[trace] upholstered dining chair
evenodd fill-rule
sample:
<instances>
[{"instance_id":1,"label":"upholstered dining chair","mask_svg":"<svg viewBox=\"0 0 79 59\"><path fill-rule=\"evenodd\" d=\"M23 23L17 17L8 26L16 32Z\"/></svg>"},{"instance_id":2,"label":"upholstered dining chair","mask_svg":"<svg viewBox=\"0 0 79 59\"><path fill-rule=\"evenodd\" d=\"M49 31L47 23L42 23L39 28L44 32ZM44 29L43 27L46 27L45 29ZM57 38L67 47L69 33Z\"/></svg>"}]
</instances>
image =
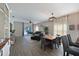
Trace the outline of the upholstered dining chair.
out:
<instances>
[{"instance_id":1,"label":"upholstered dining chair","mask_svg":"<svg viewBox=\"0 0 79 59\"><path fill-rule=\"evenodd\" d=\"M59 45L61 45L61 37L56 37L56 44L59 49Z\"/></svg>"},{"instance_id":2,"label":"upholstered dining chair","mask_svg":"<svg viewBox=\"0 0 79 59\"><path fill-rule=\"evenodd\" d=\"M72 46L79 47L79 44L72 42L72 38L71 38L70 34L67 34L67 37L69 41L69 45Z\"/></svg>"},{"instance_id":3,"label":"upholstered dining chair","mask_svg":"<svg viewBox=\"0 0 79 59\"><path fill-rule=\"evenodd\" d=\"M69 43L67 36L62 36L61 39L62 37L63 49L63 53L64 57L65 55L69 56L69 54L71 54L75 56L79 56L79 48L74 46L70 46ZM66 53L67 53L67 54L66 55Z\"/></svg>"},{"instance_id":4,"label":"upholstered dining chair","mask_svg":"<svg viewBox=\"0 0 79 59\"><path fill-rule=\"evenodd\" d=\"M51 49L53 47L52 43L53 42L43 37L41 37L41 48L44 49L44 52L48 46L51 46Z\"/></svg>"}]
</instances>

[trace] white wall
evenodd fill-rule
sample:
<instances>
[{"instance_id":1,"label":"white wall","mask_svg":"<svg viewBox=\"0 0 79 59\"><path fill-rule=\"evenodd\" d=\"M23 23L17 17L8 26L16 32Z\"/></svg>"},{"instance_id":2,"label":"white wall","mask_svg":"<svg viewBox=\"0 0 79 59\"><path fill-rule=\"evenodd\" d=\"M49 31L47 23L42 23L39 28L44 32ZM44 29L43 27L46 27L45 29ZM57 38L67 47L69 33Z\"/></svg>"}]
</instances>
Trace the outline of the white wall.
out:
<instances>
[{"instance_id":1,"label":"white wall","mask_svg":"<svg viewBox=\"0 0 79 59\"><path fill-rule=\"evenodd\" d=\"M73 31L68 30L68 33L70 33L73 41L75 42L79 36L79 30L77 30L77 26L79 23L79 12L77 13L75 13L68 15L68 25L75 25L75 30Z\"/></svg>"},{"instance_id":2,"label":"white wall","mask_svg":"<svg viewBox=\"0 0 79 59\"><path fill-rule=\"evenodd\" d=\"M53 24L55 23L46 21L41 23L35 24L39 26L39 30L42 31L44 31L44 27L47 26L50 34L53 34Z\"/></svg>"},{"instance_id":3,"label":"white wall","mask_svg":"<svg viewBox=\"0 0 79 59\"><path fill-rule=\"evenodd\" d=\"M79 12L74 13L63 16L59 17L57 20L56 22L55 20L55 23L60 24L67 24L67 34L70 34L73 42L75 42L79 36L79 30L77 30L77 26L79 23ZM75 30L71 31L73 30L69 30L69 25L75 25Z\"/></svg>"},{"instance_id":4,"label":"white wall","mask_svg":"<svg viewBox=\"0 0 79 59\"><path fill-rule=\"evenodd\" d=\"M14 27L15 31L14 35L15 33L15 36L22 36L23 34L23 22L14 22Z\"/></svg>"},{"instance_id":5,"label":"white wall","mask_svg":"<svg viewBox=\"0 0 79 59\"><path fill-rule=\"evenodd\" d=\"M5 16L0 10L0 38L4 38L4 28L5 20Z\"/></svg>"},{"instance_id":6,"label":"white wall","mask_svg":"<svg viewBox=\"0 0 79 59\"><path fill-rule=\"evenodd\" d=\"M13 28L14 30L14 22L20 22L24 23L25 27L29 25L27 20L25 20L17 18L14 17L13 19L12 16L10 21L13 25L12 29Z\"/></svg>"}]
</instances>

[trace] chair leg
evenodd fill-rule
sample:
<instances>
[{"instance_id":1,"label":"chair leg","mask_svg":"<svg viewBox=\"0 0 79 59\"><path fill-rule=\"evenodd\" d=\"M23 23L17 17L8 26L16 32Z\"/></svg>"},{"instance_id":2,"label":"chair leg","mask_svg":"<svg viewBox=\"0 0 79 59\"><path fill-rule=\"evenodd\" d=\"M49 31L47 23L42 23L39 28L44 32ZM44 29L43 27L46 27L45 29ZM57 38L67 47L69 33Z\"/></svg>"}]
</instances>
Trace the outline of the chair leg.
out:
<instances>
[{"instance_id":1,"label":"chair leg","mask_svg":"<svg viewBox=\"0 0 79 59\"><path fill-rule=\"evenodd\" d=\"M1 52L1 57L3 54L3 49Z\"/></svg>"},{"instance_id":2,"label":"chair leg","mask_svg":"<svg viewBox=\"0 0 79 59\"><path fill-rule=\"evenodd\" d=\"M65 50L63 53L63 56L65 56Z\"/></svg>"},{"instance_id":3,"label":"chair leg","mask_svg":"<svg viewBox=\"0 0 79 59\"><path fill-rule=\"evenodd\" d=\"M58 46L59 49L59 44L57 44Z\"/></svg>"},{"instance_id":4,"label":"chair leg","mask_svg":"<svg viewBox=\"0 0 79 59\"><path fill-rule=\"evenodd\" d=\"M56 48L56 42L55 44L55 50Z\"/></svg>"},{"instance_id":5,"label":"chair leg","mask_svg":"<svg viewBox=\"0 0 79 59\"><path fill-rule=\"evenodd\" d=\"M69 56L69 53L67 52L66 56Z\"/></svg>"},{"instance_id":6,"label":"chair leg","mask_svg":"<svg viewBox=\"0 0 79 59\"><path fill-rule=\"evenodd\" d=\"M41 48L42 50L42 46L41 44Z\"/></svg>"},{"instance_id":7,"label":"chair leg","mask_svg":"<svg viewBox=\"0 0 79 59\"><path fill-rule=\"evenodd\" d=\"M53 43L51 47L53 50Z\"/></svg>"},{"instance_id":8,"label":"chair leg","mask_svg":"<svg viewBox=\"0 0 79 59\"><path fill-rule=\"evenodd\" d=\"M51 49L53 49L53 43L51 41L50 44Z\"/></svg>"},{"instance_id":9,"label":"chair leg","mask_svg":"<svg viewBox=\"0 0 79 59\"><path fill-rule=\"evenodd\" d=\"M55 47L56 49L60 47L59 46L56 42L55 44Z\"/></svg>"},{"instance_id":10,"label":"chair leg","mask_svg":"<svg viewBox=\"0 0 79 59\"><path fill-rule=\"evenodd\" d=\"M44 44L43 49L44 47L44 52L46 50L46 46Z\"/></svg>"},{"instance_id":11,"label":"chair leg","mask_svg":"<svg viewBox=\"0 0 79 59\"><path fill-rule=\"evenodd\" d=\"M41 41L41 48L42 50L43 43Z\"/></svg>"},{"instance_id":12,"label":"chair leg","mask_svg":"<svg viewBox=\"0 0 79 59\"><path fill-rule=\"evenodd\" d=\"M57 43L55 43L55 48L59 48L59 44Z\"/></svg>"},{"instance_id":13,"label":"chair leg","mask_svg":"<svg viewBox=\"0 0 79 59\"><path fill-rule=\"evenodd\" d=\"M1 57L3 55L3 51L4 50L0 49Z\"/></svg>"}]
</instances>

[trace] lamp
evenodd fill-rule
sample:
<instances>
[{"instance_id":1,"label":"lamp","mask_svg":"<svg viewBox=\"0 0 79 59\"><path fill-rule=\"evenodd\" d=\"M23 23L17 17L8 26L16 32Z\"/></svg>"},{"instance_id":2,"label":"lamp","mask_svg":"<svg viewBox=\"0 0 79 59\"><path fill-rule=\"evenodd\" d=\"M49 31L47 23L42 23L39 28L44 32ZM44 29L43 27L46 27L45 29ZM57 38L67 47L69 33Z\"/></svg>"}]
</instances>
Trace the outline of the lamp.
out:
<instances>
[{"instance_id":1,"label":"lamp","mask_svg":"<svg viewBox=\"0 0 79 59\"><path fill-rule=\"evenodd\" d=\"M49 17L48 21L53 22L56 18L57 20L57 18L53 16L53 12L52 14L52 17Z\"/></svg>"}]
</instances>

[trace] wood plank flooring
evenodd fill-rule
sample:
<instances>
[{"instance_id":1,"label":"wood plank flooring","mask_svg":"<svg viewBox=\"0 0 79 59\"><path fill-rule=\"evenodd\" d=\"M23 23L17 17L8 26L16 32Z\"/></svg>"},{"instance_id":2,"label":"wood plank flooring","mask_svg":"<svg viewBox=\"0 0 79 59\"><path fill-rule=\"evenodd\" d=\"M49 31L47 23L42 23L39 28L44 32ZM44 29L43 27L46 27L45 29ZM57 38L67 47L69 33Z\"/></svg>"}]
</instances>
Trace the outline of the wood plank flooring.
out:
<instances>
[{"instance_id":1,"label":"wood plank flooring","mask_svg":"<svg viewBox=\"0 0 79 59\"><path fill-rule=\"evenodd\" d=\"M22 37L16 37L16 41L14 45L12 46L11 47L10 52L10 56L62 56L63 54L63 49L61 45L58 49L53 48L55 49L49 49L51 48L46 49L46 50L45 52L42 48L41 50L41 42L39 41L32 40L31 41L30 36L26 36Z\"/></svg>"}]
</instances>

